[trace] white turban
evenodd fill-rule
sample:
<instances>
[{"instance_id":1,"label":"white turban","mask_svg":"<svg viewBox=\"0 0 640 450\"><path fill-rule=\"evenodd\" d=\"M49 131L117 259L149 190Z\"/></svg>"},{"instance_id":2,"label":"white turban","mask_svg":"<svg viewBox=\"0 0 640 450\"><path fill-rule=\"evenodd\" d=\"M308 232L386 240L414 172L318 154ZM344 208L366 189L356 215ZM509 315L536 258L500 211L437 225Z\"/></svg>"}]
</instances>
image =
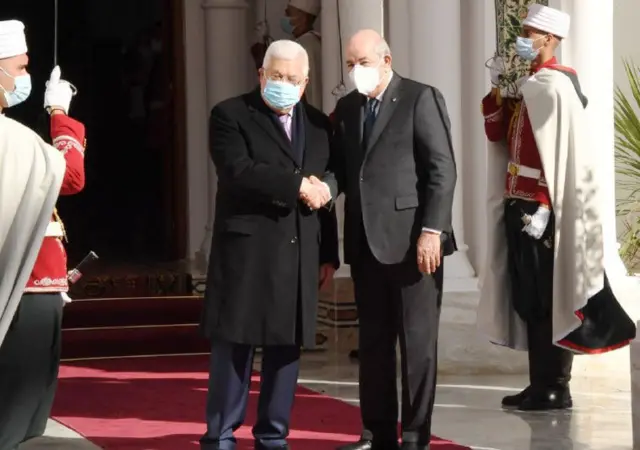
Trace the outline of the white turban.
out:
<instances>
[{"instance_id":1,"label":"white turban","mask_svg":"<svg viewBox=\"0 0 640 450\"><path fill-rule=\"evenodd\" d=\"M320 15L321 7L320 0L290 0L289 5L296 8L311 15L316 16Z\"/></svg>"},{"instance_id":2,"label":"white turban","mask_svg":"<svg viewBox=\"0 0 640 450\"><path fill-rule=\"evenodd\" d=\"M26 38L24 30L24 25L21 21L15 20L8 20L6 21L0 21L0 59L9 58L27 53L27 47Z\"/></svg>"},{"instance_id":3,"label":"white turban","mask_svg":"<svg viewBox=\"0 0 640 450\"><path fill-rule=\"evenodd\" d=\"M570 16L566 13L556 9L538 4L537 3L531 5L528 10L528 14L523 23L524 26L528 26L536 29L556 36L561 38L565 38L569 35L570 21Z\"/></svg>"}]
</instances>

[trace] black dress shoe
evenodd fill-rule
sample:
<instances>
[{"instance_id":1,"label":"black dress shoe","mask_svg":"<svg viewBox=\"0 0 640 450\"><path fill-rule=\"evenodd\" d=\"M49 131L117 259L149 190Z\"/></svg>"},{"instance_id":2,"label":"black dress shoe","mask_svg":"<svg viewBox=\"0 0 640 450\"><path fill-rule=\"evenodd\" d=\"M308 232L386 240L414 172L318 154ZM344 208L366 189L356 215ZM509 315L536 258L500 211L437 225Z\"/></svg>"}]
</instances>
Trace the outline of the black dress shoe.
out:
<instances>
[{"instance_id":1,"label":"black dress shoe","mask_svg":"<svg viewBox=\"0 0 640 450\"><path fill-rule=\"evenodd\" d=\"M373 449L373 445L372 441L364 439L362 439L356 443L344 445L344 446L337 447L336 450L371 450Z\"/></svg>"},{"instance_id":2,"label":"black dress shoe","mask_svg":"<svg viewBox=\"0 0 640 450\"><path fill-rule=\"evenodd\" d=\"M539 390L533 390L523 399L518 408L521 411L536 411L559 410L568 409L573 406L572 399L569 388L564 386Z\"/></svg>"},{"instance_id":3,"label":"black dress shoe","mask_svg":"<svg viewBox=\"0 0 640 450\"><path fill-rule=\"evenodd\" d=\"M366 439L362 439L356 443L342 446L339 447L335 450L398 450L399 448L397 442L383 443L374 442L370 440Z\"/></svg>"},{"instance_id":4,"label":"black dress shoe","mask_svg":"<svg viewBox=\"0 0 640 450\"><path fill-rule=\"evenodd\" d=\"M400 450L430 450L430 444L422 445L415 443L411 443L403 442L400 448Z\"/></svg>"},{"instance_id":5,"label":"black dress shoe","mask_svg":"<svg viewBox=\"0 0 640 450\"><path fill-rule=\"evenodd\" d=\"M531 386L529 386L519 393L514 395L505 396L502 400L502 408L519 408L523 401L528 396L531 391Z\"/></svg>"}]
</instances>

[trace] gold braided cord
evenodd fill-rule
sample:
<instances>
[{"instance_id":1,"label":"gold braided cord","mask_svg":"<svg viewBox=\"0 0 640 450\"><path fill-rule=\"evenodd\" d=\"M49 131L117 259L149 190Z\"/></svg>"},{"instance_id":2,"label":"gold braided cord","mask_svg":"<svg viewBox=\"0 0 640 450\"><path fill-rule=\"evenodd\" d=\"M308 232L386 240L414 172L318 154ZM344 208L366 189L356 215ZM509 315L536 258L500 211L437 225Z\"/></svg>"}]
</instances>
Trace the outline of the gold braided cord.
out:
<instances>
[{"instance_id":1,"label":"gold braided cord","mask_svg":"<svg viewBox=\"0 0 640 450\"><path fill-rule=\"evenodd\" d=\"M53 216L55 221L60 224L62 230L64 242L68 242L68 240L65 227L63 222L58 212L57 208L54 208Z\"/></svg>"},{"instance_id":2,"label":"gold braided cord","mask_svg":"<svg viewBox=\"0 0 640 450\"><path fill-rule=\"evenodd\" d=\"M513 106L514 110L509 125L508 132L508 136L512 136L512 134L516 125L519 116L521 111L521 102L518 102Z\"/></svg>"}]
</instances>

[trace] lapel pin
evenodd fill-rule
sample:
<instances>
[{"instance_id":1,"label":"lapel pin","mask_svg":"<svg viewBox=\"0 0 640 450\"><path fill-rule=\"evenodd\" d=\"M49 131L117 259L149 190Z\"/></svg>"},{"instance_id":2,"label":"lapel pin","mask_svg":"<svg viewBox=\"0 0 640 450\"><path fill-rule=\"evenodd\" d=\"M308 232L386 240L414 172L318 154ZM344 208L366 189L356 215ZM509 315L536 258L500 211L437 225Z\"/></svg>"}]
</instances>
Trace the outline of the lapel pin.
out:
<instances>
[{"instance_id":1,"label":"lapel pin","mask_svg":"<svg viewBox=\"0 0 640 450\"><path fill-rule=\"evenodd\" d=\"M396 102L397 98L392 98L392 102Z\"/></svg>"}]
</instances>

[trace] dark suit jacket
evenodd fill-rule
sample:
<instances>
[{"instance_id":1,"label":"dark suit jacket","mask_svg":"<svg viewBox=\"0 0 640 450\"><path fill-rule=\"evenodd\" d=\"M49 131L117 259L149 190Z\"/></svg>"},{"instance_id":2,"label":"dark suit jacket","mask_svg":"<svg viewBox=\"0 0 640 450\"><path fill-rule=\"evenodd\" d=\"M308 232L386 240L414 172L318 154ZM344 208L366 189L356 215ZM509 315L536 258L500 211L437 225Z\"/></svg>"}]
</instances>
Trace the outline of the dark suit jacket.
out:
<instances>
[{"instance_id":1,"label":"dark suit jacket","mask_svg":"<svg viewBox=\"0 0 640 450\"><path fill-rule=\"evenodd\" d=\"M224 101L212 110L210 122L210 139L211 153L218 175L215 221L205 299L205 311L201 327L207 336L221 338L231 342L258 345L283 345L300 344L310 347L314 346L318 289L319 262L338 264L338 242L335 215L326 216L321 230L319 215L297 199L303 176L315 175L321 178L329 164L331 128L327 116L308 105L298 104L294 111L294 142L289 141L277 118L261 99L260 92L256 91Z\"/></svg>"},{"instance_id":2,"label":"dark suit jacket","mask_svg":"<svg viewBox=\"0 0 640 450\"><path fill-rule=\"evenodd\" d=\"M341 192L345 194L345 262L351 264L356 261L364 245L368 244L375 258L385 264L394 264L416 258L415 247L422 227L442 231L443 251L446 256L456 250L452 227L452 211L454 190L456 182L456 168L450 133L450 123L443 96L436 88L403 78L395 73L384 95L366 149L362 143L365 97L355 90L339 100L334 113L334 137L332 145L331 173L324 178L331 186L334 199Z\"/></svg>"}]
</instances>

